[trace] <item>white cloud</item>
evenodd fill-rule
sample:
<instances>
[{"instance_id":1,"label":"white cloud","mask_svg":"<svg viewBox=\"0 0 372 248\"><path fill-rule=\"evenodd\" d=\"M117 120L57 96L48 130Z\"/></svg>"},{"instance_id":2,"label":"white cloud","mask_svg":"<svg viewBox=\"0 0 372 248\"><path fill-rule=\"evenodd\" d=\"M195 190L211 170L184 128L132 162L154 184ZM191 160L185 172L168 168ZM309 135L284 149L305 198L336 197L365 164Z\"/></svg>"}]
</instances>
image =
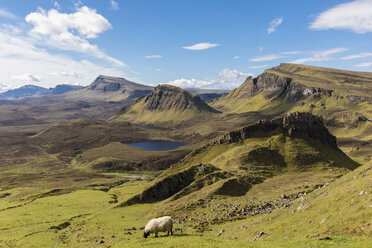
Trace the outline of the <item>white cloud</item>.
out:
<instances>
[{"instance_id":1,"label":"white cloud","mask_svg":"<svg viewBox=\"0 0 372 248\"><path fill-rule=\"evenodd\" d=\"M355 65L355 67L372 67L372 62L365 62L367 63L363 63Z\"/></svg>"},{"instance_id":2,"label":"white cloud","mask_svg":"<svg viewBox=\"0 0 372 248\"><path fill-rule=\"evenodd\" d=\"M257 62L270 61L279 59L284 58L285 58L285 56L273 54L269 55L267 55L253 58L249 61L253 62Z\"/></svg>"},{"instance_id":3,"label":"white cloud","mask_svg":"<svg viewBox=\"0 0 372 248\"><path fill-rule=\"evenodd\" d=\"M162 58L162 56L160 55L150 55L143 57L149 59L156 58Z\"/></svg>"},{"instance_id":4,"label":"white cloud","mask_svg":"<svg viewBox=\"0 0 372 248\"><path fill-rule=\"evenodd\" d=\"M47 12L40 7L38 12L33 12L27 15L25 18L26 21L34 26L31 32L36 34L56 36L62 36L66 33L71 33L75 31L85 38L96 38L98 34L103 32L112 28L112 27L108 20L101 15L96 13L96 9L91 9L86 6L82 6L84 7L78 8L76 12L71 14L61 13L58 10L52 9Z\"/></svg>"},{"instance_id":5,"label":"white cloud","mask_svg":"<svg viewBox=\"0 0 372 248\"><path fill-rule=\"evenodd\" d=\"M314 52L311 57L308 57L295 60L290 63L294 63L301 64L308 62L312 62L321 61L331 60L334 59L333 55L349 50L346 48L334 48L332 49L331 49L323 51Z\"/></svg>"},{"instance_id":6,"label":"white cloud","mask_svg":"<svg viewBox=\"0 0 372 248\"><path fill-rule=\"evenodd\" d=\"M76 12L71 14L61 13L57 10L51 8L48 12L40 7L37 12L32 12L25 17L25 21L33 25L30 34L37 44L43 44L52 47L63 50L75 51L85 53L101 59L104 59L118 66L126 66L123 62L108 55L101 51L96 45L92 45L87 39L95 38L103 32L112 28L111 24L101 15L97 13L95 9L91 9L85 6L76 9Z\"/></svg>"},{"instance_id":7,"label":"white cloud","mask_svg":"<svg viewBox=\"0 0 372 248\"><path fill-rule=\"evenodd\" d=\"M245 80L249 76L253 75L249 73L244 73L234 70L225 69L217 74L217 79L187 79L183 78L168 82L169 84L184 88L200 88L223 89L230 89L235 88L241 85Z\"/></svg>"},{"instance_id":8,"label":"white cloud","mask_svg":"<svg viewBox=\"0 0 372 248\"><path fill-rule=\"evenodd\" d=\"M343 60L348 60L362 58L372 57L372 53L364 52L363 53L355 54L347 56L340 58Z\"/></svg>"},{"instance_id":9,"label":"white cloud","mask_svg":"<svg viewBox=\"0 0 372 248\"><path fill-rule=\"evenodd\" d=\"M118 10L119 8L118 2L117 2L114 0L110 0L111 9L114 10Z\"/></svg>"},{"instance_id":10,"label":"white cloud","mask_svg":"<svg viewBox=\"0 0 372 248\"><path fill-rule=\"evenodd\" d=\"M267 65L250 66L248 68L252 69L256 69L269 67L269 65L265 64Z\"/></svg>"},{"instance_id":11,"label":"white cloud","mask_svg":"<svg viewBox=\"0 0 372 248\"><path fill-rule=\"evenodd\" d=\"M219 44L209 43L199 43L189 46L182 47L183 49L192 50L204 50L215 47L219 46Z\"/></svg>"},{"instance_id":12,"label":"white cloud","mask_svg":"<svg viewBox=\"0 0 372 248\"><path fill-rule=\"evenodd\" d=\"M34 81L39 80L38 85L45 87L51 87L61 83L88 85L93 81L98 74L101 74L124 77L123 73L115 67L110 66L106 67L100 64L96 64L86 60L77 60L58 54L53 54L43 49L37 48L34 44L23 37L16 37L0 30L0 68L7 68L1 71L0 78L0 82L7 85L13 85L18 88L26 83L20 80ZM26 74L32 72L33 80L31 76ZM53 75L49 72L55 72ZM79 75L78 79L76 75Z\"/></svg>"},{"instance_id":13,"label":"white cloud","mask_svg":"<svg viewBox=\"0 0 372 248\"><path fill-rule=\"evenodd\" d=\"M0 17L11 19L16 19L17 17L15 15L8 11L4 9L0 8Z\"/></svg>"},{"instance_id":14,"label":"white cloud","mask_svg":"<svg viewBox=\"0 0 372 248\"><path fill-rule=\"evenodd\" d=\"M0 93L10 90L15 88L15 86L13 85L9 85L1 84L0 82Z\"/></svg>"},{"instance_id":15,"label":"white cloud","mask_svg":"<svg viewBox=\"0 0 372 248\"><path fill-rule=\"evenodd\" d=\"M24 73L26 74L18 75L13 75L10 77L14 80L18 81L22 83L35 83L40 82L41 79L40 76L36 75L32 75L31 73Z\"/></svg>"},{"instance_id":16,"label":"white cloud","mask_svg":"<svg viewBox=\"0 0 372 248\"><path fill-rule=\"evenodd\" d=\"M282 25L283 20L282 16L281 18L278 18L271 21L268 28L267 29L267 33L270 34L274 32L281 23Z\"/></svg>"},{"instance_id":17,"label":"white cloud","mask_svg":"<svg viewBox=\"0 0 372 248\"><path fill-rule=\"evenodd\" d=\"M52 72L54 73L50 73L50 75L58 77L68 77L79 78L82 76L75 72Z\"/></svg>"},{"instance_id":18,"label":"white cloud","mask_svg":"<svg viewBox=\"0 0 372 248\"><path fill-rule=\"evenodd\" d=\"M234 56L233 59L236 60L240 58L240 56Z\"/></svg>"},{"instance_id":19,"label":"white cloud","mask_svg":"<svg viewBox=\"0 0 372 248\"><path fill-rule=\"evenodd\" d=\"M314 22L310 24L309 28L315 30L326 30L330 29L343 30L350 30L357 33L366 33L372 31L372 0L358 0L347 3L340 4L321 13L317 16Z\"/></svg>"}]
</instances>

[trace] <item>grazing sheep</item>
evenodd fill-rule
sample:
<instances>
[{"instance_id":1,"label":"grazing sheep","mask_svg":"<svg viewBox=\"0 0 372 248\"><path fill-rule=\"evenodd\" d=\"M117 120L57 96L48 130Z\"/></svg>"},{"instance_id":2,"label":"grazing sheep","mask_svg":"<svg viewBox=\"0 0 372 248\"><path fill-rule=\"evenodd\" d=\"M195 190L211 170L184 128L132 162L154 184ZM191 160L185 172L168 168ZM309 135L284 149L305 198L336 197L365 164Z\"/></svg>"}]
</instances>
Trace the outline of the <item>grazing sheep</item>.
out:
<instances>
[{"instance_id":1,"label":"grazing sheep","mask_svg":"<svg viewBox=\"0 0 372 248\"><path fill-rule=\"evenodd\" d=\"M170 232L172 236L173 233L172 229L173 227L173 221L171 217L169 216L164 216L159 218L150 220L145 227L144 232L144 238L147 238L151 233L155 233L155 237L158 237L158 232L168 232L168 237Z\"/></svg>"}]
</instances>

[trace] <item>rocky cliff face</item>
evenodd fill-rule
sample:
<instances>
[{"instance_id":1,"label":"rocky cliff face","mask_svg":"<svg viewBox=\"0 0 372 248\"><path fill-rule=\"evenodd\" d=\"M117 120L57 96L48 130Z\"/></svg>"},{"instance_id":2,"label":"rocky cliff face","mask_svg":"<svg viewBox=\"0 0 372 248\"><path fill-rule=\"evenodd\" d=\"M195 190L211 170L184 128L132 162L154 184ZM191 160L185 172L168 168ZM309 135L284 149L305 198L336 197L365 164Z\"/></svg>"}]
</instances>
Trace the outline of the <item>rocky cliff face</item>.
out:
<instances>
[{"instance_id":1,"label":"rocky cliff face","mask_svg":"<svg viewBox=\"0 0 372 248\"><path fill-rule=\"evenodd\" d=\"M199 96L193 95L186 91L180 88L174 86L168 85L158 85L152 93L146 96L143 101L145 105L145 110L156 111L162 111L173 110L180 111L196 109L200 111L200 112L204 111L217 113L218 112L202 101Z\"/></svg>"},{"instance_id":2,"label":"rocky cliff face","mask_svg":"<svg viewBox=\"0 0 372 248\"><path fill-rule=\"evenodd\" d=\"M238 88L229 93L225 98L232 98L239 99L252 97L262 92L266 93L266 98L274 100L283 99L288 102L296 102L304 99L310 96L315 96L324 95L329 97L333 95L337 96L339 93L347 94L347 99L356 102L363 102L372 100L369 96L372 93L369 86L372 81L372 73L364 73L317 67L283 63L277 66L267 70L256 78L248 77L244 83Z\"/></svg>"},{"instance_id":3,"label":"rocky cliff face","mask_svg":"<svg viewBox=\"0 0 372 248\"><path fill-rule=\"evenodd\" d=\"M288 102L296 102L314 94L322 94L326 96L332 96L332 90L326 90L321 88L309 87L297 82L289 77L283 77L273 74L269 72L265 72L253 80L252 79L253 85L251 95L253 96L258 94L262 92L267 92L267 98L284 99Z\"/></svg>"},{"instance_id":4,"label":"rocky cliff face","mask_svg":"<svg viewBox=\"0 0 372 248\"><path fill-rule=\"evenodd\" d=\"M177 193L201 177L209 174L219 169L212 165L208 165L198 164L187 169L166 177L160 179L146 189L140 194L133 197L122 204L123 205L131 205L137 203L149 203L158 201L166 199L171 196Z\"/></svg>"},{"instance_id":5,"label":"rocky cliff face","mask_svg":"<svg viewBox=\"0 0 372 248\"><path fill-rule=\"evenodd\" d=\"M262 120L252 125L247 126L240 129L229 132L219 139L218 143L222 144L225 143L231 143L246 139L252 137L257 131L266 132L273 131L278 129L286 136L297 138L310 139L315 139L323 143L327 144L338 150L335 136L331 135L327 129L324 125L322 117L313 115L307 112L303 113L295 112L283 117L272 120Z\"/></svg>"}]
</instances>

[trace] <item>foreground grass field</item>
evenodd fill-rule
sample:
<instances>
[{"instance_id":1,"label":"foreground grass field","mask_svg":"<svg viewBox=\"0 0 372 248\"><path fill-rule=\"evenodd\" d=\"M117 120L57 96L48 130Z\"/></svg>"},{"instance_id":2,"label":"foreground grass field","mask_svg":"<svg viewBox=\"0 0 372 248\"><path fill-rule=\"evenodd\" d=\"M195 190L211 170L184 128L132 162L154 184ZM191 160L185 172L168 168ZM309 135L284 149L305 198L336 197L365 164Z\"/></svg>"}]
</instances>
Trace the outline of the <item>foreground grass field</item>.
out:
<instances>
[{"instance_id":1,"label":"foreground grass field","mask_svg":"<svg viewBox=\"0 0 372 248\"><path fill-rule=\"evenodd\" d=\"M370 247L372 234L372 199L370 193L372 173L372 166L364 165L326 186L319 189L292 202L290 206L276 210L271 213L247 217L243 219L212 225L207 225L202 231L195 228L197 224L192 222L186 222L179 225L177 218L175 226L176 230L174 237L165 237L163 233L158 239L152 235L147 239L143 238L141 229L153 215L151 214L157 206L156 204L140 204L124 207L117 207L117 204L142 191L149 182L145 180L131 179L125 183L110 189L106 192L97 188L61 192L57 194L50 193L31 197L16 197L22 193L23 189L19 188L0 192L0 247L228 247ZM239 198L229 198L230 204ZM196 207L195 212L202 211Z\"/></svg>"}]
</instances>

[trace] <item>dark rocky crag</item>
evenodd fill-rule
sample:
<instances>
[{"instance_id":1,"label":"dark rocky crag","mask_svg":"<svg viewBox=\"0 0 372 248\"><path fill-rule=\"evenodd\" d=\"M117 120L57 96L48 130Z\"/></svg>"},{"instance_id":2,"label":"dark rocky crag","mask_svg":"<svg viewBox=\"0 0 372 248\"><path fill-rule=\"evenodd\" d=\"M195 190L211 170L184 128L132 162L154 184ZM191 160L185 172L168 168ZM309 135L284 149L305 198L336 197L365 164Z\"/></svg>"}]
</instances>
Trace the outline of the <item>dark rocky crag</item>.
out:
<instances>
[{"instance_id":1,"label":"dark rocky crag","mask_svg":"<svg viewBox=\"0 0 372 248\"><path fill-rule=\"evenodd\" d=\"M297 102L311 96L317 97L322 95L330 97L332 96L339 97L340 92L347 93L346 98L351 101L358 102L372 101L371 93L367 86L372 80L372 73L360 73L349 71L309 66L282 63L280 65L267 70L256 78L248 77L240 87L230 92L226 97L227 99L232 98L236 99L249 98L263 92L267 94L264 96L268 99L277 100L282 99L289 103Z\"/></svg>"},{"instance_id":2,"label":"dark rocky crag","mask_svg":"<svg viewBox=\"0 0 372 248\"><path fill-rule=\"evenodd\" d=\"M143 191L142 193L131 198L122 204L122 206L135 204L136 203L148 203L155 202L161 200L167 199L168 197L172 196L188 186L198 178L211 173L219 169L211 165L206 165L198 164L187 169L166 177L158 179L155 183Z\"/></svg>"},{"instance_id":3,"label":"dark rocky crag","mask_svg":"<svg viewBox=\"0 0 372 248\"><path fill-rule=\"evenodd\" d=\"M265 132L272 131L278 129L286 136L294 138L302 138L307 139L312 138L329 145L337 150L336 137L329 133L328 129L324 125L322 116L315 116L308 112L295 112L283 117L272 120L262 120L254 124L243 127L240 129L232 131L224 135L218 141L220 144L237 142L251 137L258 131Z\"/></svg>"}]
</instances>

